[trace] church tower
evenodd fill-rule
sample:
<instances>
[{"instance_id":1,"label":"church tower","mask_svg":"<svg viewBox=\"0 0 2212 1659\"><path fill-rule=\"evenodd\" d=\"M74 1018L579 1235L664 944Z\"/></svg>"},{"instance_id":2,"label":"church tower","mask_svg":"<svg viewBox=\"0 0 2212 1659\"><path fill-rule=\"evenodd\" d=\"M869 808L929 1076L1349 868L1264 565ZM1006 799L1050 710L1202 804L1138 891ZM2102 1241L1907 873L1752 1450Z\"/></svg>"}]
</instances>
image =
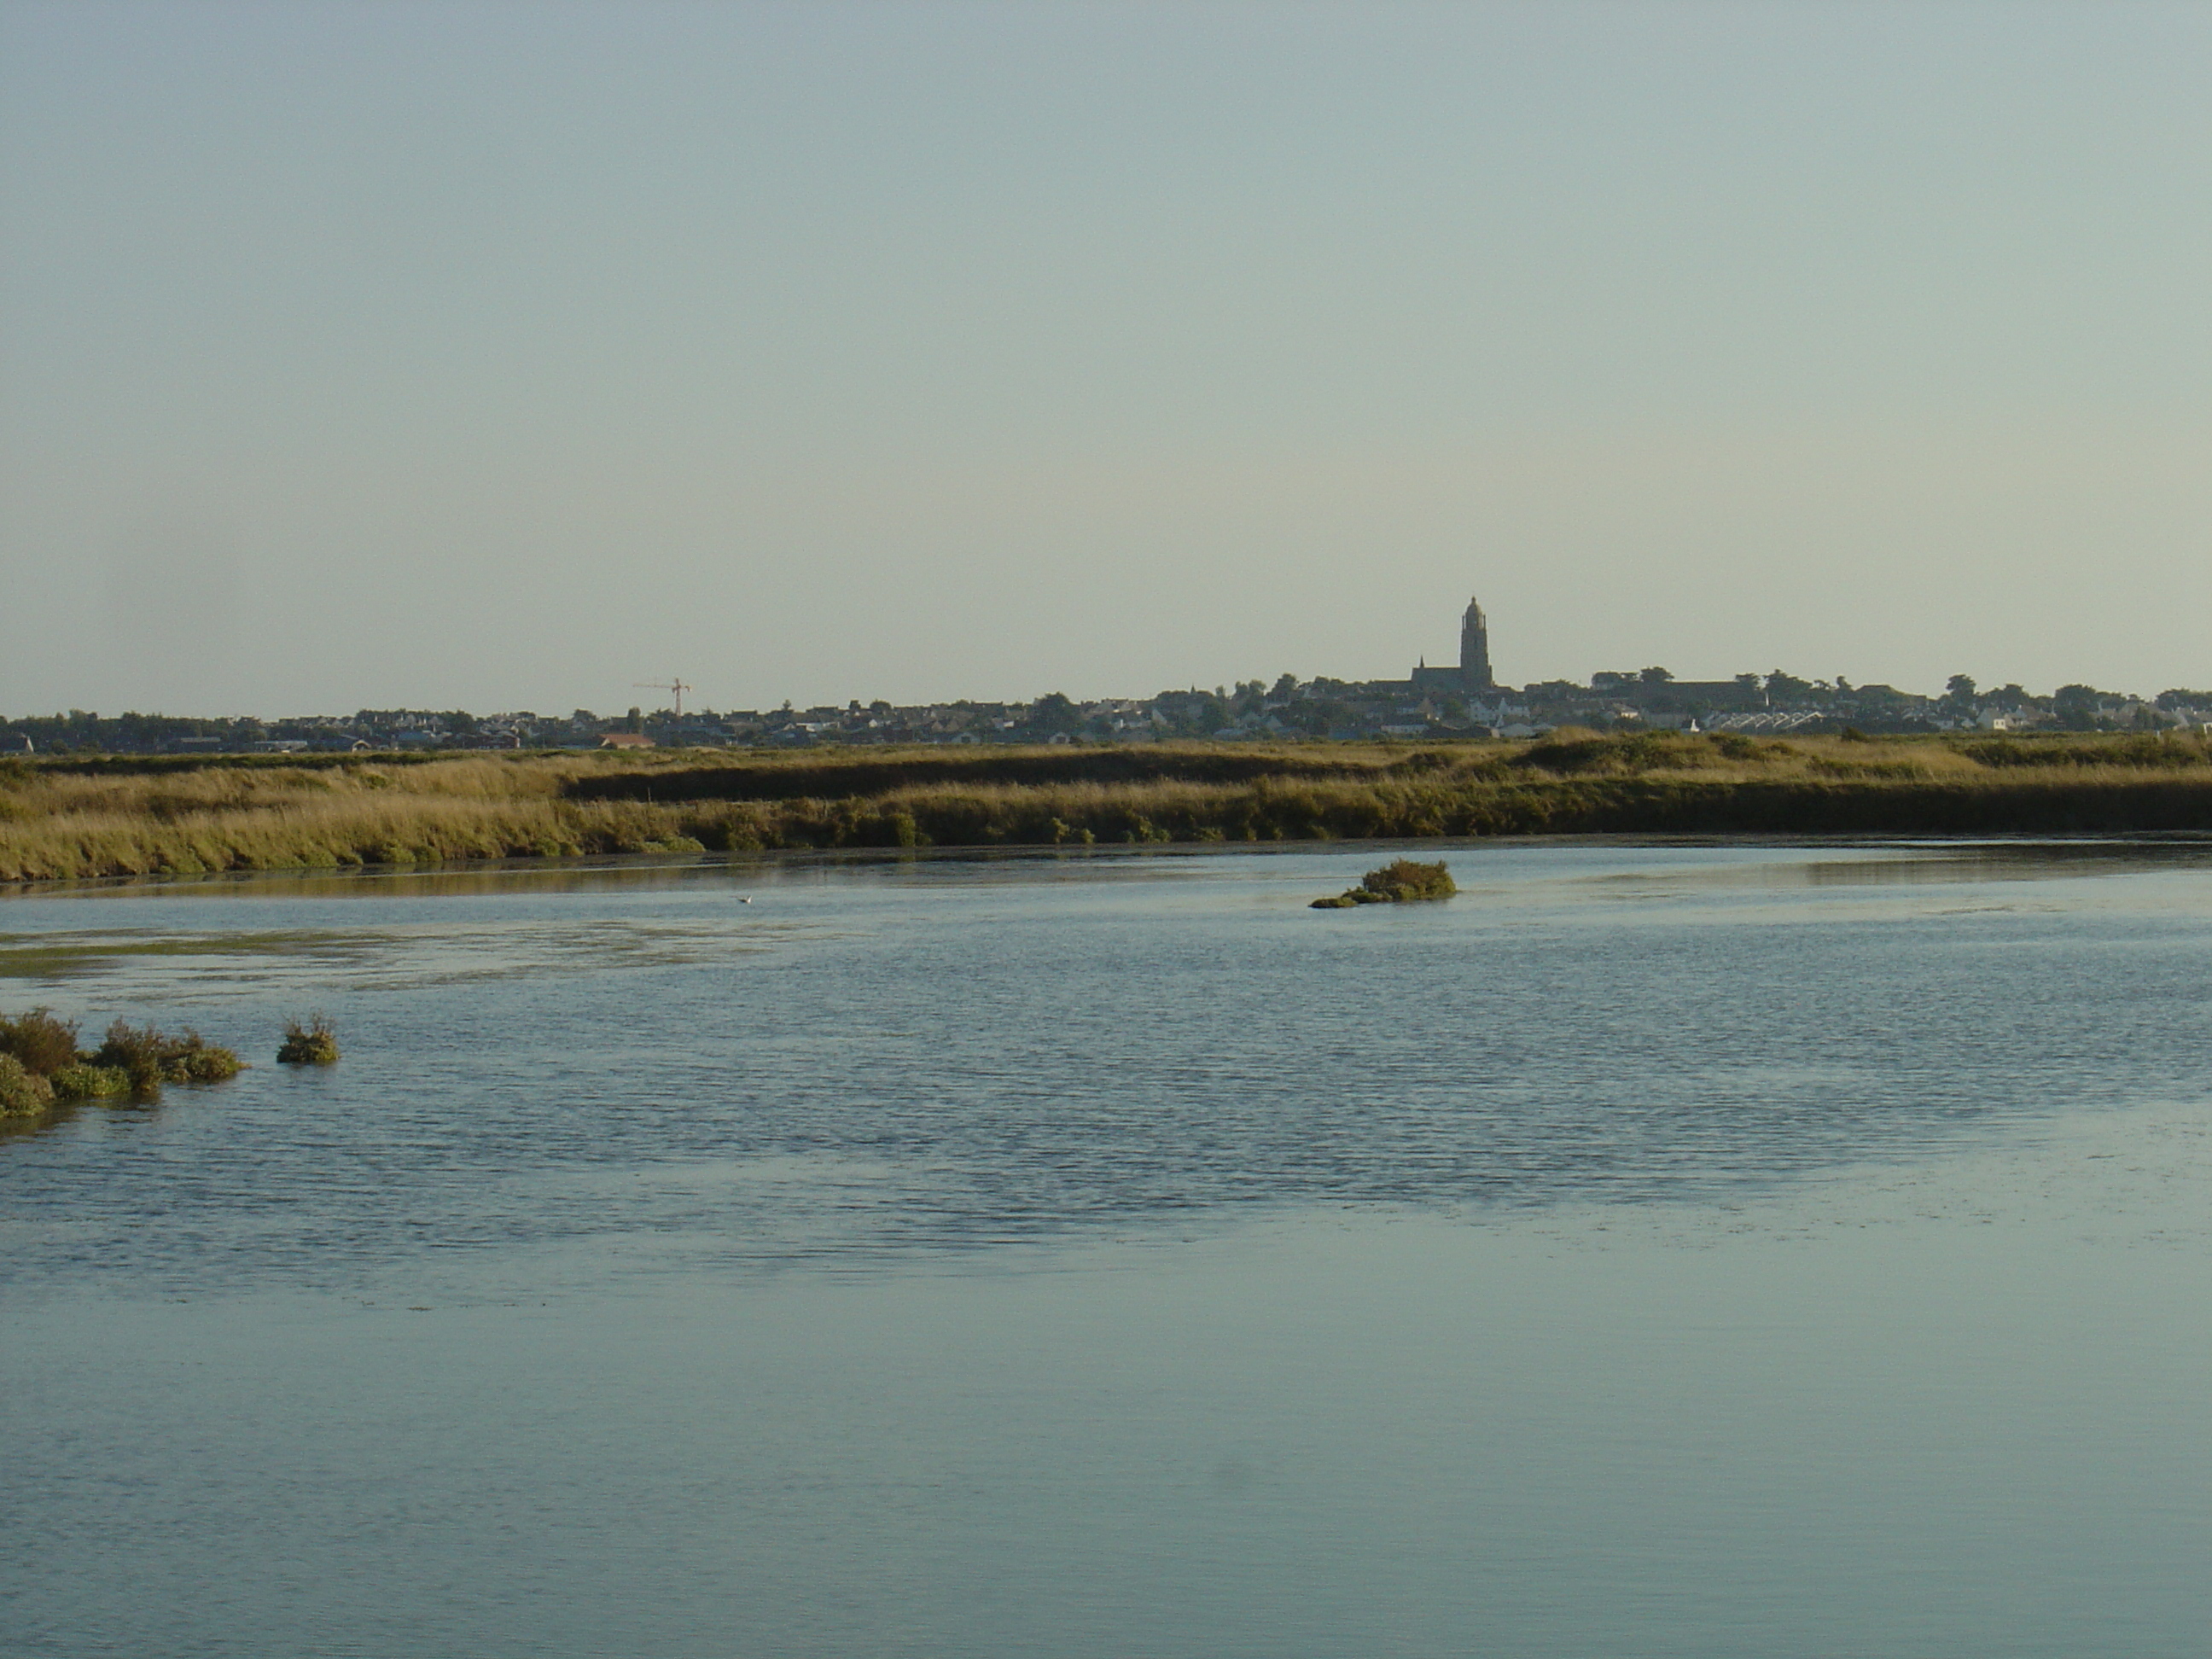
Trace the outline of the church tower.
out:
<instances>
[{"instance_id":1,"label":"church tower","mask_svg":"<svg viewBox=\"0 0 2212 1659\"><path fill-rule=\"evenodd\" d=\"M1462 620L1460 671L1462 684L1469 691L1495 690L1489 653L1486 617L1478 601L1471 599Z\"/></svg>"}]
</instances>

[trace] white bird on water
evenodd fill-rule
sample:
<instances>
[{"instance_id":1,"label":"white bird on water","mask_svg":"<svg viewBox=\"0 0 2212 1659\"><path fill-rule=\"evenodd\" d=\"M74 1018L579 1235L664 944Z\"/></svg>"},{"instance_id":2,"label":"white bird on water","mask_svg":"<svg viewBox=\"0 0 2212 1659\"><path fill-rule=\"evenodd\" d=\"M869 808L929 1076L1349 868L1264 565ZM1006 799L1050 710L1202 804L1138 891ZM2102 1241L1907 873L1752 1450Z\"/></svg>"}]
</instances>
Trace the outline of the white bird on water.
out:
<instances>
[{"instance_id":1,"label":"white bird on water","mask_svg":"<svg viewBox=\"0 0 2212 1659\"><path fill-rule=\"evenodd\" d=\"M745 904L750 904L754 901L750 896L738 896L738 902Z\"/></svg>"}]
</instances>

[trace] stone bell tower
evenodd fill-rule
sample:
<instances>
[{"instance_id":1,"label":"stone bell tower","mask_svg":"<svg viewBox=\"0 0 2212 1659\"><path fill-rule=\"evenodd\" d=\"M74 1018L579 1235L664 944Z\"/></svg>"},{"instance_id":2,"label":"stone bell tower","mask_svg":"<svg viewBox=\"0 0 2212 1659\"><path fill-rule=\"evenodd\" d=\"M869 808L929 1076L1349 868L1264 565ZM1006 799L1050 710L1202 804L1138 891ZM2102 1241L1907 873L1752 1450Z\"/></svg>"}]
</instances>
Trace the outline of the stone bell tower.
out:
<instances>
[{"instance_id":1,"label":"stone bell tower","mask_svg":"<svg viewBox=\"0 0 2212 1659\"><path fill-rule=\"evenodd\" d=\"M1460 668L1462 682L1468 691L1495 689L1489 653L1486 621L1480 603L1471 598L1462 619Z\"/></svg>"}]
</instances>

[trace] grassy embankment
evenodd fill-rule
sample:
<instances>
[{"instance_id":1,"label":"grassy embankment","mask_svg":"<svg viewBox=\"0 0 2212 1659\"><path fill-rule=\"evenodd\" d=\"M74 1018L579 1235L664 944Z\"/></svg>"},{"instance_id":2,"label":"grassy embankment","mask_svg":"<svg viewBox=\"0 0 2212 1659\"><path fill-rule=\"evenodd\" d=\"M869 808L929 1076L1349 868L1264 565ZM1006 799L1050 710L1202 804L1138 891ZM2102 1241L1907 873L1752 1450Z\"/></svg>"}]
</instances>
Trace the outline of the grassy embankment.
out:
<instances>
[{"instance_id":1,"label":"grassy embankment","mask_svg":"<svg viewBox=\"0 0 2212 1659\"><path fill-rule=\"evenodd\" d=\"M2097 737L1771 740L1656 734L1430 746L1308 744L830 750L751 755L697 751L389 757L46 760L0 763L0 881L164 872L332 867L602 854L820 848L1190 842L1592 833L1917 835L2212 830L2212 750L2198 738Z\"/></svg>"}]
</instances>

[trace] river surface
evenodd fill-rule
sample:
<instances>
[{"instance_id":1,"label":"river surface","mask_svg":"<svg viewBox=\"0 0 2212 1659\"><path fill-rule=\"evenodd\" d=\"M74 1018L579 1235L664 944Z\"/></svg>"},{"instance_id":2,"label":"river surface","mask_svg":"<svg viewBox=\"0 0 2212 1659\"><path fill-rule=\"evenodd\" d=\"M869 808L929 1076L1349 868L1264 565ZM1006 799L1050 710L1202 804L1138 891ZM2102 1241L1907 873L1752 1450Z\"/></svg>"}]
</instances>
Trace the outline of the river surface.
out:
<instances>
[{"instance_id":1,"label":"river surface","mask_svg":"<svg viewBox=\"0 0 2212 1659\"><path fill-rule=\"evenodd\" d=\"M1502 844L1443 848L1463 891L1449 903L1310 911L1377 859L1359 850L637 866L53 889L0 899L0 1009L191 1025L258 1062L239 1080L0 1133L0 1655L87 1656L860 1656L1041 1659L1425 1656L2191 1656L2212 1651L2212 850L2185 846L1782 847ZM270 1064L283 1020L318 1008L335 1022L345 1058L328 1071Z\"/></svg>"}]
</instances>

